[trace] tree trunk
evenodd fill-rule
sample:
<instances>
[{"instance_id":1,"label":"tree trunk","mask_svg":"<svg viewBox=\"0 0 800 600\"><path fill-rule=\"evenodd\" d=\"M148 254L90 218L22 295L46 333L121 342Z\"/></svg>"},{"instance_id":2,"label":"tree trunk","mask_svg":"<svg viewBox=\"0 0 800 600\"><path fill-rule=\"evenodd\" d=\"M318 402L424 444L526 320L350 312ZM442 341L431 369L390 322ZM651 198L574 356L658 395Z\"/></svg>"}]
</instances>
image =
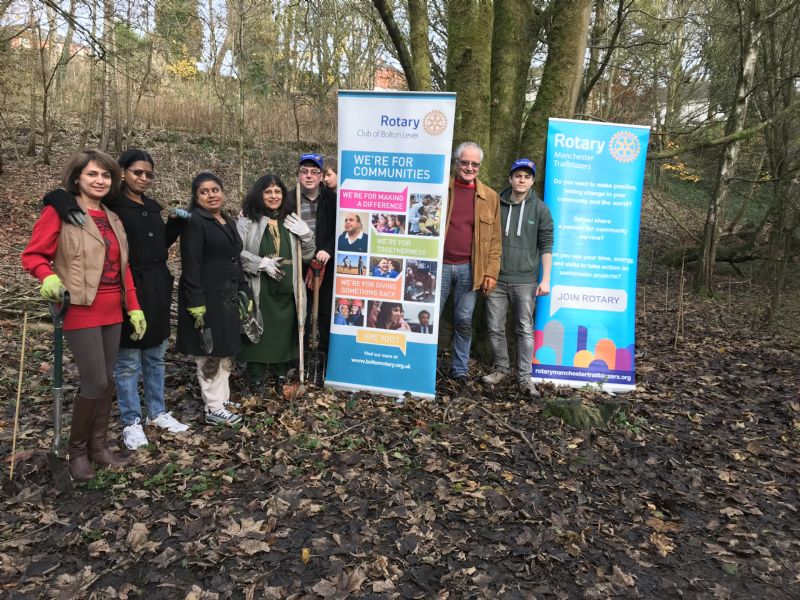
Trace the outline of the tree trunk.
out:
<instances>
[{"instance_id":1,"label":"tree trunk","mask_svg":"<svg viewBox=\"0 0 800 600\"><path fill-rule=\"evenodd\" d=\"M30 0L29 6L30 48L30 61L31 65L29 83L29 96L30 100L29 115L29 136L28 145L25 154L28 156L36 156L36 134L37 116L36 93L36 77L38 69L39 51L36 40L38 39L34 32L38 31L35 16L33 0Z\"/></svg>"},{"instance_id":2,"label":"tree trunk","mask_svg":"<svg viewBox=\"0 0 800 600\"><path fill-rule=\"evenodd\" d=\"M588 62L584 74L581 91L576 104L576 113L590 113L588 102L592 89L601 75L601 47L604 43L608 29L608 18L606 12L606 0L595 0L594 17L590 35ZM609 46L605 51L610 54L613 49Z\"/></svg>"},{"instance_id":3,"label":"tree trunk","mask_svg":"<svg viewBox=\"0 0 800 600\"><path fill-rule=\"evenodd\" d=\"M713 295L713 278L721 226L724 218L724 210L730 189L731 179L734 175L740 145L739 141L735 140L727 144L720 159L717 171L717 179L708 210L703 234L702 251L696 266L694 288L697 293L708 296ZM749 101L763 30L763 23L759 12L754 13L744 39L742 64L735 91L734 101L726 126L726 135L736 134L744 129ZM757 6L752 9L757 11Z\"/></svg>"},{"instance_id":4,"label":"tree trunk","mask_svg":"<svg viewBox=\"0 0 800 600\"><path fill-rule=\"evenodd\" d=\"M103 50L103 82L102 99L100 149L104 151L108 151L110 143L112 108L112 94L113 76L110 61L111 59L113 39L113 15L114 5L113 0L104 0L103 5L103 34L102 38Z\"/></svg>"},{"instance_id":5,"label":"tree trunk","mask_svg":"<svg viewBox=\"0 0 800 600\"><path fill-rule=\"evenodd\" d=\"M238 180L239 188L240 200L244 199L244 175L245 141L245 83L246 63L247 59L244 50L244 37L245 19L244 0L239 0L239 15L237 33L237 42L239 58L238 63L238 121L239 181Z\"/></svg>"},{"instance_id":6,"label":"tree trunk","mask_svg":"<svg viewBox=\"0 0 800 600\"><path fill-rule=\"evenodd\" d=\"M524 0L496 0L494 7L494 31L492 39L491 92L491 136L487 168L481 172L482 179L496 185L502 184L510 164L517 158L521 134L521 125L524 112L529 69L542 21L531 9L530 4Z\"/></svg>"},{"instance_id":7,"label":"tree trunk","mask_svg":"<svg viewBox=\"0 0 800 600\"><path fill-rule=\"evenodd\" d=\"M489 0L449 0L447 7L447 26L448 40L446 70L447 89L456 92L457 99L454 128L454 144L472 140L488 150L490 134L491 86L490 88L491 53L486 50L491 47L493 27L493 3Z\"/></svg>"},{"instance_id":8,"label":"tree trunk","mask_svg":"<svg viewBox=\"0 0 800 600\"><path fill-rule=\"evenodd\" d=\"M83 148L88 146L88 139L91 132L95 118L96 104L95 100L96 86L96 65L97 61L91 57L89 71L89 89L86 101L86 112L84 118L84 125L79 146ZM92 14L91 23L91 38L96 40L97 28L97 12L98 0L93 0L91 14Z\"/></svg>"},{"instance_id":9,"label":"tree trunk","mask_svg":"<svg viewBox=\"0 0 800 600\"><path fill-rule=\"evenodd\" d=\"M431 91L431 55L428 34L429 21L427 12L428 8L426 0L408 0L408 9L410 33L409 37L412 68L414 75L414 88L410 84L408 89L423 91Z\"/></svg>"},{"instance_id":10,"label":"tree trunk","mask_svg":"<svg viewBox=\"0 0 800 600\"><path fill-rule=\"evenodd\" d=\"M553 117L569 118L573 116L583 74L584 57L587 41L587 35L592 4L591 0L561 0L555 4L552 22L548 36L549 47L540 86L533 106L525 124L521 146L522 152L535 161L538 168L537 179L540 183L544 181L544 160L548 118Z\"/></svg>"},{"instance_id":11,"label":"tree trunk","mask_svg":"<svg viewBox=\"0 0 800 600\"><path fill-rule=\"evenodd\" d=\"M726 229L729 233L733 233L746 212L748 207L754 196L757 188L759 184L758 180L763 169L767 154L766 150L761 153L758 165L755 171L754 179L751 185L748 193L742 200L742 202L736 214Z\"/></svg>"},{"instance_id":12,"label":"tree trunk","mask_svg":"<svg viewBox=\"0 0 800 600\"><path fill-rule=\"evenodd\" d=\"M64 83L67 66L72 57L71 48L74 36L74 24L72 19L67 19L67 28L62 49L56 69L53 95L54 101L57 105L61 105L61 110L64 110L64 101L63 97L64 89ZM70 0L69 13L71 15L75 14L76 0Z\"/></svg>"}]
</instances>

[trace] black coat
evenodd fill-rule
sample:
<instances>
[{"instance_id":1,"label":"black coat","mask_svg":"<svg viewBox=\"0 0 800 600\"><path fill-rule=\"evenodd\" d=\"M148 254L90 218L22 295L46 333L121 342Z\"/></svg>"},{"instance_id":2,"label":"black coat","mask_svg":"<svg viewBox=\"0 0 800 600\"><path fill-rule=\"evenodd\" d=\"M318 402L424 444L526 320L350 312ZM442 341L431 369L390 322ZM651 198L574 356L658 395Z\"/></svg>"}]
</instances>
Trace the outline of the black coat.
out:
<instances>
[{"instance_id":1,"label":"black coat","mask_svg":"<svg viewBox=\"0 0 800 600\"><path fill-rule=\"evenodd\" d=\"M251 294L240 260L243 245L233 220L223 213L227 226L220 225L211 213L201 208L195 208L181 235L181 254L182 272L179 283L178 310L177 351L189 355L205 355L201 348L199 331L194 328L194 320L187 309L193 307L206 306L205 327L211 329L213 338L213 349L210 356L226 357L238 354L241 348L238 294L240 290Z\"/></svg>"},{"instance_id":2,"label":"black coat","mask_svg":"<svg viewBox=\"0 0 800 600\"><path fill-rule=\"evenodd\" d=\"M122 326L120 346L124 348L150 348L161 344L170 334L170 306L174 279L167 266L167 249L175 242L186 222L181 219L168 219L166 225L161 216L162 207L155 200L142 195L143 205L128 199L123 190L116 198L106 199L103 204L118 215L124 226L129 245L129 261L140 306L144 313L147 324L146 333L140 341L130 339L133 330L126 314ZM63 190L59 189L48 193L43 200L43 204L53 206L64 221L70 210L78 208L75 196Z\"/></svg>"},{"instance_id":3,"label":"black coat","mask_svg":"<svg viewBox=\"0 0 800 600\"><path fill-rule=\"evenodd\" d=\"M143 196L144 205L137 204L122 194L115 199L106 201L106 205L118 215L123 223L129 243L129 260L140 306L144 312L147 324L146 333L141 341L134 341L129 338L133 330L126 315L123 323L120 346L127 348L149 348L158 345L170 335L170 306L174 279L167 266L167 249L175 242L187 221L180 219L168 219L166 225L161 216L161 206L150 198Z\"/></svg>"}]
</instances>

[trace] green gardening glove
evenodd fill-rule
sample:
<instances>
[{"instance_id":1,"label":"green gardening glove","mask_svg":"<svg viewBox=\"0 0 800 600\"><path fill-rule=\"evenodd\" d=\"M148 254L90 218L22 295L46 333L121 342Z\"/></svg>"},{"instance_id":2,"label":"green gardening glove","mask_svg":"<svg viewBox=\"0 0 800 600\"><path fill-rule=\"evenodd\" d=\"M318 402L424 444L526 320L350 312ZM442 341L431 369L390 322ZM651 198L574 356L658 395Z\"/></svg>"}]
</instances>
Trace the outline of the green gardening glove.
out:
<instances>
[{"instance_id":1,"label":"green gardening glove","mask_svg":"<svg viewBox=\"0 0 800 600\"><path fill-rule=\"evenodd\" d=\"M195 329L203 329L204 325L204 316L206 312L206 306L199 306L197 307L188 307L187 310L194 319L194 325Z\"/></svg>"},{"instance_id":2,"label":"green gardening glove","mask_svg":"<svg viewBox=\"0 0 800 600\"><path fill-rule=\"evenodd\" d=\"M245 321L249 316L249 315L253 313L254 304L252 300L248 300L246 308L242 303L239 304L240 320Z\"/></svg>"},{"instance_id":3,"label":"green gardening glove","mask_svg":"<svg viewBox=\"0 0 800 600\"><path fill-rule=\"evenodd\" d=\"M58 303L62 300L64 290L64 286L58 275L52 274L44 278L40 290L41 296L50 302Z\"/></svg>"},{"instance_id":4,"label":"green gardening glove","mask_svg":"<svg viewBox=\"0 0 800 600\"><path fill-rule=\"evenodd\" d=\"M138 341L144 337L147 325L144 314L142 310L130 310L128 314L131 325L134 331L130 336L131 340Z\"/></svg>"}]
</instances>

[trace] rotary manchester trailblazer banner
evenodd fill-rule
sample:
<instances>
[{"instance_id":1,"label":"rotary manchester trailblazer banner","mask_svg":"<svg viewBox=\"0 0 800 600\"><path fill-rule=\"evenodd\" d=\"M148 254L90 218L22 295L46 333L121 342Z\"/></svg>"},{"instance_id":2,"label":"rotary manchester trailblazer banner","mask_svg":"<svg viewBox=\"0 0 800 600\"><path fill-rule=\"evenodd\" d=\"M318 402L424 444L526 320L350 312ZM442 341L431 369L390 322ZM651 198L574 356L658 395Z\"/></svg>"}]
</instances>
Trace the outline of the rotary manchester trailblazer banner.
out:
<instances>
[{"instance_id":1,"label":"rotary manchester trailblazer banner","mask_svg":"<svg viewBox=\"0 0 800 600\"><path fill-rule=\"evenodd\" d=\"M423 397L435 396L440 279L455 104L455 94L445 93L339 91L338 98L339 181L336 255L327 268L334 268L334 304L325 384L336 388L369 390L394 395L406 393Z\"/></svg>"},{"instance_id":2,"label":"rotary manchester trailblazer banner","mask_svg":"<svg viewBox=\"0 0 800 600\"><path fill-rule=\"evenodd\" d=\"M550 118L548 128L544 200L553 215L555 237L550 295L538 298L535 315L533 379L575 386L598 384L608 391L635 390L634 360L636 275L642 191L649 127Z\"/></svg>"}]
</instances>

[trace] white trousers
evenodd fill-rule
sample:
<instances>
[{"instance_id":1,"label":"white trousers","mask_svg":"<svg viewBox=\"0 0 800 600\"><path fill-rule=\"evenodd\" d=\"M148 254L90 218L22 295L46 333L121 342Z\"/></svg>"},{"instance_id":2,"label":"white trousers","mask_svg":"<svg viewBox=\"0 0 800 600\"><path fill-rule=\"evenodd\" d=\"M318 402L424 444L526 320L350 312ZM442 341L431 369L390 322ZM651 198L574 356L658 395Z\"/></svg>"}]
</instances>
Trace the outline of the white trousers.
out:
<instances>
[{"instance_id":1,"label":"white trousers","mask_svg":"<svg viewBox=\"0 0 800 600\"><path fill-rule=\"evenodd\" d=\"M228 401L230 397L229 379L235 357L225 357L193 356L197 369L197 375L206 411L213 412L224 408L224 403Z\"/></svg>"}]
</instances>

